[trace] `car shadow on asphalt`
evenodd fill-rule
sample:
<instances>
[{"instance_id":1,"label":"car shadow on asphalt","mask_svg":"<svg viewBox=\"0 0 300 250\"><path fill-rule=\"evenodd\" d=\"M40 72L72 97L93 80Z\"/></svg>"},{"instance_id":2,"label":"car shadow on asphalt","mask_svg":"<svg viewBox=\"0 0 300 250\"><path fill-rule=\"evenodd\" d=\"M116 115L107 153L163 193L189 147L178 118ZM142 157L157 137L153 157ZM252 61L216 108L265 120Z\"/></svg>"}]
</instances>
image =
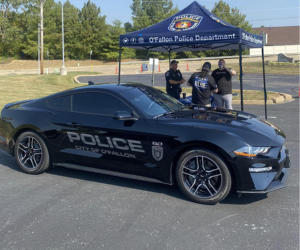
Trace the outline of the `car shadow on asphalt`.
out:
<instances>
[{"instance_id":1,"label":"car shadow on asphalt","mask_svg":"<svg viewBox=\"0 0 300 250\"><path fill-rule=\"evenodd\" d=\"M268 198L267 194L242 194L239 198L238 195L236 192L231 192L224 200L220 202L220 204L235 205L248 205L252 203L255 203Z\"/></svg>"},{"instance_id":2,"label":"car shadow on asphalt","mask_svg":"<svg viewBox=\"0 0 300 250\"><path fill-rule=\"evenodd\" d=\"M68 178L76 179L81 180L103 184L128 188L162 194L178 199L190 202L182 193L176 184L172 186L136 180L129 179L107 175L83 171L79 170L69 169L61 167L56 167L47 171L45 174ZM220 204L229 205L246 205L260 201L267 198L267 195L253 194L244 194L240 199L238 196L233 190L224 200L220 202ZM1 153L0 164L9 168L17 172L23 173L24 172L20 169L14 159Z\"/></svg>"},{"instance_id":3,"label":"car shadow on asphalt","mask_svg":"<svg viewBox=\"0 0 300 250\"><path fill-rule=\"evenodd\" d=\"M110 185L141 190L156 193L160 193L178 199L184 200L190 202L192 202L183 195L179 188L176 184L172 186L161 184L142 181L129 179L125 178L106 175L102 174L94 173L78 170L68 169L61 167L57 167L50 170L46 173L70 178L74 178L82 180L108 184ZM267 198L267 195L255 194L244 194L239 199L236 192L232 191L224 200L220 202L220 204L237 205L246 205L260 201Z\"/></svg>"}]
</instances>

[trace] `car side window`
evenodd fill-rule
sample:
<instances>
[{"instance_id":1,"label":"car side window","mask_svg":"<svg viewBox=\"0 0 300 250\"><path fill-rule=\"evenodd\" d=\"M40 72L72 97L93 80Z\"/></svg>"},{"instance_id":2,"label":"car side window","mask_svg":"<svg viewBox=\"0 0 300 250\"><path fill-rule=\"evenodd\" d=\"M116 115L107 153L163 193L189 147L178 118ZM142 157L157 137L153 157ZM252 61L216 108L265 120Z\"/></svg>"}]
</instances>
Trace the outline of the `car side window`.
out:
<instances>
[{"instance_id":1,"label":"car side window","mask_svg":"<svg viewBox=\"0 0 300 250\"><path fill-rule=\"evenodd\" d=\"M93 114L113 116L113 114L117 111L127 111L132 114L132 111L124 102L117 98L111 95L103 93L99 93L89 92L88 93L74 94L72 98L72 112L84 113Z\"/></svg>"},{"instance_id":2,"label":"car side window","mask_svg":"<svg viewBox=\"0 0 300 250\"><path fill-rule=\"evenodd\" d=\"M51 108L56 110L67 111L71 111L71 96L63 96L65 97L61 97L57 98L47 101L47 106Z\"/></svg>"}]
</instances>

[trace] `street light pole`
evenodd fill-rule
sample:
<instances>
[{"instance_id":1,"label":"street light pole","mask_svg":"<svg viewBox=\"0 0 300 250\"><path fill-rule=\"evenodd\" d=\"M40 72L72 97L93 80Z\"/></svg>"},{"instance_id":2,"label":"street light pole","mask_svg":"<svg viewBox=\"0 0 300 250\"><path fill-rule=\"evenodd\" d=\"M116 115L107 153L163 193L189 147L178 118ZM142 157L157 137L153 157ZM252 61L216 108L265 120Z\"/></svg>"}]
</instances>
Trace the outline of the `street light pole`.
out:
<instances>
[{"instance_id":1,"label":"street light pole","mask_svg":"<svg viewBox=\"0 0 300 250\"><path fill-rule=\"evenodd\" d=\"M91 68L91 72L93 72L92 59L92 50L91 49L90 54Z\"/></svg>"},{"instance_id":2,"label":"street light pole","mask_svg":"<svg viewBox=\"0 0 300 250\"><path fill-rule=\"evenodd\" d=\"M64 20L63 16L64 18L63 9L63 1L62 4L62 53L63 61L63 65L61 69L61 75L67 75L67 71L65 67L64 54Z\"/></svg>"},{"instance_id":3,"label":"street light pole","mask_svg":"<svg viewBox=\"0 0 300 250\"><path fill-rule=\"evenodd\" d=\"M40 62L40 23L38 23L38 74L39 76L41 72L40 69L40 65L41 67Z\"/></svg>"},{"instance_id":4,"label":"street light pole","mask_svg":"<svg viewBox=\"0 0 300 250\"><path fill-rule=\"evenodd\" d=\"M40 0L40 4L41 18L41 75L44 74L44 2L45 4L46 0Z\"/></svg>"},{"instance_id":5,"label":"street light pole","mask_svg":"<svg viewBox=\"0 0 300 250\"><path fill-rule=\"evenodd\" d=\"M47 76L49 73L49 48L47 51L48 65L47 72Z\"/></svg>"},{"instance_id":6,"label":"street light pole","mask_svg":"<svg viewBox=\"0 0 300 250\"><path fill-rule=\"evenodd\" d=\"M62 46L63 60L63 66L61 67L65 68L64 61L64 22L63 7L63 2L62 4Z\"/></svg>"},{"instance_id":7,"label":"street light pole","mask_svg":"<svg viewBox=\"0 0 300 250\"><path fill-rule=\"evenodd\" d=\"M41 60L41 75L43 75L43 4L47 1L45 0L40 0L40 16L41 20L40 18L41 26L41 56L40 54Z\"/></svg>"}]
</instances>

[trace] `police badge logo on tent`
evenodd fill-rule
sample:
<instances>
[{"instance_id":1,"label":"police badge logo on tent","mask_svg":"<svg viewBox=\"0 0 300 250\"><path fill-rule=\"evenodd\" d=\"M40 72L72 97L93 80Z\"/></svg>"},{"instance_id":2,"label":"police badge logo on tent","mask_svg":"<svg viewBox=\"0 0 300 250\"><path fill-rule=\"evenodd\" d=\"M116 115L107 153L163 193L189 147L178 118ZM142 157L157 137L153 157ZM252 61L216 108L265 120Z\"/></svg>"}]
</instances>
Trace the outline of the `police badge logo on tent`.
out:
<instances>
[{"instance_id":1,"label":"police badge logo on tent","mask_svg":"<svg viewBox=\"0 0 300 250\"><path fill-rule=\"evenodd\" d=\"M194 29L198 27L203 18L202 16L190 14L183 14L185 15L180 15L175 17L171 23L168 29L171 31L185 31Z\"/></svg>"},{"instance_id":2,"label":"police badge logo on tent","mask_svg":"<svg viewBox=\"0 0 300 250\"><path fill-rule=\"evenodd\" d=\"M152 149L152 154L154 158L156 161L160 161L163 157L163 148L158 146L153 146Z\"/></svg>"}]
</instances>

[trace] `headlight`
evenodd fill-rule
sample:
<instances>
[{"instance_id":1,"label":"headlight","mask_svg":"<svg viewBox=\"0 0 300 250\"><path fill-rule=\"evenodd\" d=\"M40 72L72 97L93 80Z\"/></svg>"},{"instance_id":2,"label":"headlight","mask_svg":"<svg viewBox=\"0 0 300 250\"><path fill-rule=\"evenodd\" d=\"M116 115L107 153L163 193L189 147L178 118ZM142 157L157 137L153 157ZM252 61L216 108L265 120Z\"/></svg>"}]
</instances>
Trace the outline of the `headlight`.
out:
<instances>
[{"instance_id":1,"label":"headlight","mask_svg":"<svg viewBox=\"0 0 300 250\"><path fill-rule=\"evenodd\" d=\"M267 154L269 152L270 148L271 147L256 147L246 146L234 151L236 155L240 156L253 157L254 157L260 154Z\"/></svg>"}]
</instances>

